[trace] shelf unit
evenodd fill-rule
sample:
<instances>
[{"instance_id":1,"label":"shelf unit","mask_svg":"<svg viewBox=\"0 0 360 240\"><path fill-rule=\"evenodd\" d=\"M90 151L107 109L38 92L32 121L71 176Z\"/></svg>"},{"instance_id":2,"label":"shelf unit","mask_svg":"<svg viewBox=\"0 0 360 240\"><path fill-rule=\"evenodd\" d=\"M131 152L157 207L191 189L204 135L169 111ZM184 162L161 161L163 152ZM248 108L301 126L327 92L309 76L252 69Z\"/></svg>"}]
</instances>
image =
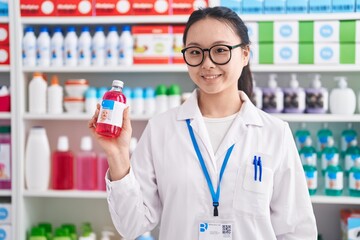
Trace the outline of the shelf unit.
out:
<instances>
[{"instance_id":1,"label":"shelf unit","mask_svg":"<svg viewBox=\"0 0 360 240\"><path fill-rule=\"evenodd\" d=\"M79 74L89 75L96 74L102 74L111 77L117 74L125 74L134 75L150 73L161 77L164 73L186 75L188 68L184 65L136 65L128 67L119 66L115 67L50 67L46 68L40 67L22 67L20 47L12 47L12 66L0 67L0 72L13 72L11 83L17 90L12 89L13 96L17 96L15 101L12 101L12 109L17 109L10 114L0 114L0 119L11 120L12 125L18 128L12 133L16 140L16 146L13 151L13 159L18 163L13 165L16 188L16 192L0 192L0 196L6 196L11 195L16 200L14 206L16 205L15 216L14 239L25 239L26 230L32 225L41 220L52 220L56 223L60 222L54 218L68 218L63 220L73 221L70 217L79 222L79 214L89 217L98 218L100 223L112 224L108 216L102 212L107 211L106 205L106 193L97 191L50 191L39 192L26 190L24 183L24 154L26 133L33 124L44 124L57 133L71 129L76 129L90 119L91 115L87 114L36 115L27 113L26 108L26 87L27 81L33 72L41 72L53 74L62 74L66 75ZM10 20L10 24L14 30L11 40L13 46L21 46L21 39L24 26L31 25L73 25L146 24L150 23L157 24L184 24L189 16L150 16L102 17L20 17L19 10L19 1L9 1L10 9L14 14L8 18L0 18L0 22ZM288 65L284 66L270 65L252 65L251 70L256 73L287 73L292 72L305 73L348 73L355 74L360 77L360 66L356 65ZM321 14L267 15L241 15L242 19L246 22L257 21L307 20L360 19L360 12L351 14ZM325 122L351 122L360 123L360 114L349 116L344 116L328 114L275 114L280 118L291 123L312 122L320 123ZM360 199L346 196L337 197L319 196L312 196L315 209L319 205L342 205L347 204L360 206ZM130 116L137 126L143 127L151 116ZM102 210L101 212L86 213L90 209ZM63 125L59 128L54 128L59 124ZM51 139L53 146L55 139ZM70 204L72 209L67 209ZM74 124L73 128L69 123Z\"/></svg>"}]
</instances>

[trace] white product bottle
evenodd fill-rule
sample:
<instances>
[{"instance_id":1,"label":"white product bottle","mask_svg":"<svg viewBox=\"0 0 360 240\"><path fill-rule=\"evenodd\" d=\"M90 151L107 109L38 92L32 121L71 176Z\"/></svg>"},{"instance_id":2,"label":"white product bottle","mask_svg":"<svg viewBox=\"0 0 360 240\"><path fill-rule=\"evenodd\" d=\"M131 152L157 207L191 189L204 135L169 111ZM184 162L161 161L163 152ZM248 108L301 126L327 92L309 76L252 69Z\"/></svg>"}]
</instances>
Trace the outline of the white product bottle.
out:
<instances>
[{"instance_id":1,"label":"white product bottle","mask_svg":"<svg viewBox=\"0 0 360 240\"><path fill-rule=\"evenodd\" d=\"M120 54L119 55L119 63L122 65L132 65L133 63L133 48L134 42L133 38L131 34L131 30L130 26L127 25L123 27L122 32L120 36L119 47Z\"/></svg>"},{"instance_id":2,"label":"white product bottle","mask_svg":"<svg viewBox=\"0 0 360 240\"><path fill-rule=\"evenodd\" d=\"M252 101L257 108L262 109L262 103L263 93L261 89L262 88L257 87L256 82L253 77L253 90Z\"/></svg>"},{"instance_id":3,"label":"white product bottle","mask_svg":"<svg viewBox=\"0 0 360 240\"><path fill-rule=\"evenodd\" d=\"M119 37L116 26L110 26L109 28L109 32L106 38L106 65L110 66L114 66L118 65L119 45Z\"/></svg>"},{"instance_id":4,"label":"white product bottle","mask_svg":"<svg viewBox=\"0 0 360 240\"><path fill-rule=\"evenodd\" d=\"M97 66L104 66L105 64L105 46L106 40L104 32L102 26L97 26L95 32L94 36L92 40L92 65Z\"/></svg>"},{"instance_id":5,"label":"white product bottle","mask_svg":"<svg viewBox=\"0 0 360 240\"><path fill-rule=\"evenodd\" d=\"M279 88L277 87L277 83L276 79L277 75L275 74L270 74L268 84L268 88L264 88L263 91L263 110L270 113L281 113L283 110L284 95L283 91Z\"/></svg>"},{"instance_id":6,"label":"white product bottle","mask_svg":"<svg viewBox=\"0 0 360 240\"><path fill-rule=\"evenodd\" d=\"M144 91L144 114L150 116L154 114L155 114L156 109L155 92L154 88L150 87L147 87Z\"/></svg>"},{"instance_id":7,"label":"white product bottle","mask_svg":"<svg viewBox=\"0 0 360 240\"><path fill-rule=\"evenodd\" d=\"M31 127L26 146L25 155L25 177L27 189L32 190L37 190L44 191L48 189L50 180L50 149L46 131L43 127Z\"/></svg>"},{"instance_id":8,"label":"white product bottle","mask_svg":"<svg viewBox=\"0 0 360 240\"><path fill-rule=\"evenodd\" d=\"M51 84L48 88L47 93L47 100L48 98L47 105L48 113L51 114L59 114L63 113L63 87L59 85L59 81L57 76L55 75L53 75L51 80Z\"/></svg>"},{"instance_id":9,"label":"white product bottle","mask_svg":"<svg viewBox=\"0 0 360 240\"><path fill-rule=\"evenodd\" d=\"M134 88L132 93L131 108L132 114L137 115L143 115L144 113L144 105L143 90L141 87L137 87L135 88Z\"/></svg>"},{"instance_id":10,"label":"white product bottle","mask_svg":"<svg viewBox=\"0 0 360 240\"><path fill-rule=\"evenodd\" d=\"M114 233L110 231L104 230L101 232L102 237L101 235L101 240L108 240L112 239L109 237L114 236Z\"/></svg>"},{"instance_id":11,"label":"white product bottle","mask_svg":"<svg viewBox=\"0 0 360 240\"><path fill-rule=\"evenodd\" d=\"M155 95L156 105L156 113L160 113L164 112L168 110L168 102L167 89L166 85L161 84L156 87Z\"/></svg>"},{"instance_id":12,"label":"white product bottle","mask_svg":"<svg viewBox=\"0 0 360 240\"><path fill-rule=\"evenodd\" d=\"M63 66L64 64L64 37L62 33L62 29L60 27L56 27L54 31L54 33L51 39L51 65L54 66Z\"/></svg>"},{"instance_id":13,"label":"white product bottle","mask_svg":"<svg viewBox=\"0 0 360 240\"><path fill-rule=\"evenodd\" d=\"M96 110L98 101L97 96L97 91L95 87L90 87L86 90L85 95L85 112L91 114L93 114Z\"/></svg>"},{"instance_id":14,"label":"white product bottle","mask_svg":"<svg viewBox=\"0 0 360 240\"><path fill-rule=\"evenodd\" d=\"M341 114L350 115L354 114L356 107L356 96L353 90L352 89L347 87L347 82L346 77L337 77L334 79L338 81L338 88L333 89L330 94L330 112L333 114Z\"/></svg>"},{"instance_id":15,"label":"white product bottle","mask_svg":"<svg viewBox=\"0 0 360 240\"><path fill-rule=\"evenodd\" d=\"M168 89L167 91L168 101L168 109L173 108L181 105L181 91L180 86L176 84L172 84Z\"/></svg>"},{"instance_id":16,"label":"white product bottle","mask_svg":"<svg viewBox=\"0 0 360 240\"><path fill-rule=\"evenodd\" d=\"M298 82L296 74L291 74L291 79L289 84L290 88L285 88L284 91L284 112L287 113L303 113L305 110L305 92L303 88L299 87L299 82Z\"/></svg>"},{"instance_id":17,"label":"white product bottle","mask_svg":"<svg viewBox=\"0 0 360 240\"><path fill-rule=\"evenodd\" d=\"M40 66L45 67L50 66L50 62L51 54L50 50L51 46L51 40L48 29L47 27L41 27L39 37L38 35L37 42L37 65Z\"/></svg>"},{"instance_id":18,"label":"white product bottle","mask_svg":"<svg viewBox=\"0 0 360 240\"><path fill-rule=\"evenodd\" d=\"M125 95L126 99L126 104L127 106L131 106L132 98L132 89L129 87L125 86L123 89L123 94Z\"/></svg>"},{"instance_id":19,"label":"white product bottle","mask_svg":"<svg viewBox=\"0 0 360 240\"><path fill-rule=\"evenodd\" d=\"M29 111L30 113L41 114L45 114L47 109L46 104L47 106L47 95L46 97L47 91L47 83L43 77L41 73L35 72L33 75L33 79L30 81L29 86L29 90L28 94L29 98Z\"/></svg>"},{"instance_id":20,"label":"white product bottle","mask_svg":"<svg viewBox=\"0 0 360 240\"><path fill-rule=\"evenodd\" d=\"M81 66L90 66L91 64L91 50L92 38L90 34L90 30L89 27L85 26L82 29L82 31L79 37L78 46L78 65Z\"/></svg>"},{"instance_id":21,"label":"white product bottle","mask_svg":"<svg viewBox=\"0 0 360 240\"><path fill-rule=\"evenodd\" d=\"M25 28L25 33L22 42L22 51L23 65L26 66L36 66L36 38L33 27L29 27Z\"/></svg>"},{"instance_id":22,"label":"white product bottle","mask_svg":"<svg viewBox=\"0 0 360 240\"><path fill-rule=\"evenodd\" d=\"M64 52L65 62L65 66L70 66L72 67L77 66L78 63L77 56L78 38L75 31L75 27L71 26L69 26L67 30L68 31L65 37L64 44Z\"/></svg>"},{"instance_id":23,"label":"white product bottle","mask_svg":"<svg viewBox=\"0 0 360 240\"><path fill-rule=\"evenodd\" d=\"M318 113L322 114L327 112L328 108L329 94L327 89L323 88L320 79L321 76L318 74L316 74L314 79L312 80L310 88L306 89L306 112L309 113Z\"/></svg>"}]
</instances>

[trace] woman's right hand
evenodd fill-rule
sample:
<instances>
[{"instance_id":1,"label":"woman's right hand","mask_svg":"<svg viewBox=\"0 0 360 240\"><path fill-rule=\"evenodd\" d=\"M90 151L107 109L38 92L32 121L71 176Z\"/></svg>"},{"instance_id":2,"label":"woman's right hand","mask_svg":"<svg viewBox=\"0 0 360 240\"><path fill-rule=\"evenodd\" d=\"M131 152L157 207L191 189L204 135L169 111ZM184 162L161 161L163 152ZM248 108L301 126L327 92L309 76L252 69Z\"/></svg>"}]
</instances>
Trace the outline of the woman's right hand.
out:
<instances>
[{"instance_id":1,"label":"woman's right hand","mask_svg":"<svg viewBox=\"0 0 360 240\"><path fill-rule=\"evenodd\" d=\"M132 134L132 129L130 120L129 115L129 106L124 110L123 119L123 124L121 132L119 137L115 138L107 137L100 135L95 131L98 117L100 110L100 104L97 104L97 108L93 116L88 123L88 126L93 136L102 148L106 154L108 159L109 166L111 179L112 181L119 180L125 176L129 172L130 166L130 158L129 154L130 150L130 142Z\"/></svg>"}]
</instances>

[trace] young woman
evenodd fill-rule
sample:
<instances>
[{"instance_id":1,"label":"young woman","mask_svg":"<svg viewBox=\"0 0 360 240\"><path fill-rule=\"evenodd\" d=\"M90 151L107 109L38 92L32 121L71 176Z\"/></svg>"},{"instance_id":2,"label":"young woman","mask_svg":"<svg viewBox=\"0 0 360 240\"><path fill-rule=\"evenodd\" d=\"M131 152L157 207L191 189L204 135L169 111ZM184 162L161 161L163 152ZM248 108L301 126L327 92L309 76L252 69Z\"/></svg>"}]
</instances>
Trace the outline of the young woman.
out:
<instances>
[{"instance_id":1,"label":"young woman","mask_svg":"<svg viewBox=\"0 0 360 240\"><path fill-rule=\"evenodd\" d=\"M103 138L94 132L99 109L89 123L95 137L107 154L109 163L109 171L106 177L109 207L113 222L120 234L127 239L133 239L145 232L151 230L160 223L160 240L201 240L284 239L317 239L316 224L300 159L288 124L256 108L249 99L252 93L252 81L249 66L249 40L246 27L238 15L223 6L196 10L189 18L183 37L185 47L182 51L191 78L197 87L190 98L182 105L152 118L149 122L130 161L129 156L129 144L131 136L131 125L127 109L124 114L124 123L122 133L118 139Z\"/></svg>"}]
</instances>

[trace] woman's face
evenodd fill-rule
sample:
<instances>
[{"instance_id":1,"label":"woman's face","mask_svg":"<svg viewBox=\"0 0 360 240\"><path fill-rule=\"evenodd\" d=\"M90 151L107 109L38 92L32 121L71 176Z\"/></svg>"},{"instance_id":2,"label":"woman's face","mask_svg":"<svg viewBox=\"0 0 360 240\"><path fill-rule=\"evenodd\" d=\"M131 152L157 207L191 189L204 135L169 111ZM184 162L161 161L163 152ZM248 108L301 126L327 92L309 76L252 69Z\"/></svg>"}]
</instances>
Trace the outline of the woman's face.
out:
<instances>
[{"instance_id":1,"label":"woman's face","mask_svg":"<svg viewBox=\"0 0 360 240\"><path fill-rule=\"evenodd\" d=\"M245 50L240 47L231 50L231 59L226 65L218 65L212 62L209 57L209 52L205 52L205 58L201 65L194 67L188 66L188 71L192 80L200 89L203 93L210 94L215 94L224 92L237 90L238 80L241 74L243 67L247 65L249 56L249 50L247 46ZM185 47L194 46L202 48L202 49L211 47L218 44L223 44L233 46L243 42L233 29L228 24L212 18L206 18L195 23L189 28Z\"/></svg>"}]
</instances>

